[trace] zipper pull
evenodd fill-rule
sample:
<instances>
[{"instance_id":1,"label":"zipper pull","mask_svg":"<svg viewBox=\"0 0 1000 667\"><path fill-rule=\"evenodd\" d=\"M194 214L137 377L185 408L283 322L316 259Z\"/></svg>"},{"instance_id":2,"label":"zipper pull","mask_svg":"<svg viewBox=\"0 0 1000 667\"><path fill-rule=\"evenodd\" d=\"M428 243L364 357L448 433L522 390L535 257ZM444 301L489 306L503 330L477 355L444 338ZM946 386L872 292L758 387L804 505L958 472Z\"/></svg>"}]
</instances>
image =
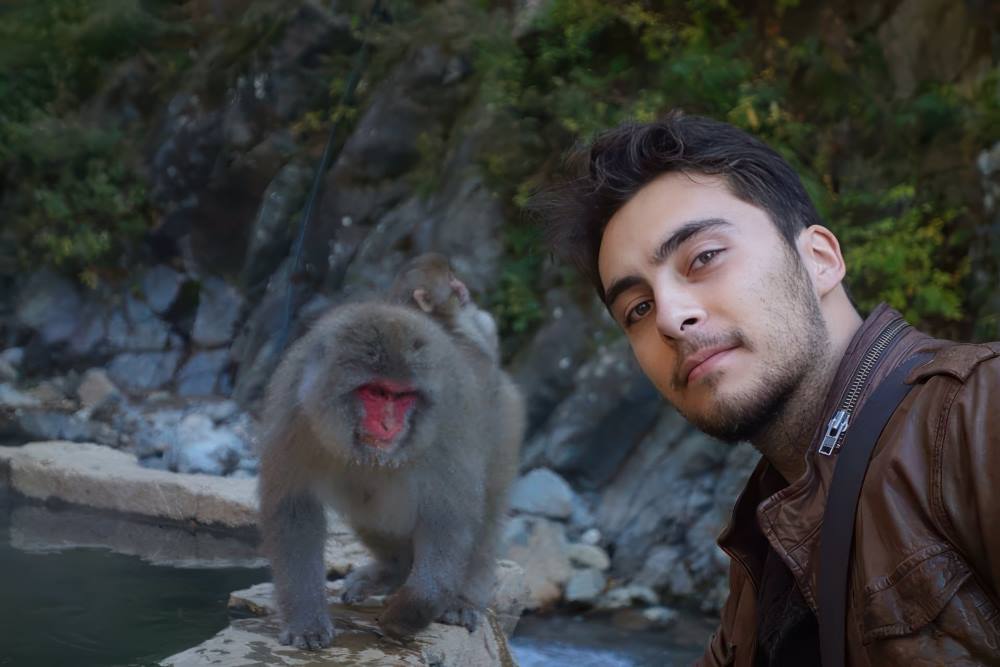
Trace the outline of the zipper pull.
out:
<instances>
[{"instance_id":1,"label":"zipper pull","mask_svg":"<svg viewBox=\"0 0 1000 667\"><path fill-rule=\"evenodd\" d=\"M833 453L836 448L838 442L848 427L850 414L846 411L842 409L837 411L829 423L827 431L819 447L819 453L829 456Z\"/></svg>"}]
</instances>

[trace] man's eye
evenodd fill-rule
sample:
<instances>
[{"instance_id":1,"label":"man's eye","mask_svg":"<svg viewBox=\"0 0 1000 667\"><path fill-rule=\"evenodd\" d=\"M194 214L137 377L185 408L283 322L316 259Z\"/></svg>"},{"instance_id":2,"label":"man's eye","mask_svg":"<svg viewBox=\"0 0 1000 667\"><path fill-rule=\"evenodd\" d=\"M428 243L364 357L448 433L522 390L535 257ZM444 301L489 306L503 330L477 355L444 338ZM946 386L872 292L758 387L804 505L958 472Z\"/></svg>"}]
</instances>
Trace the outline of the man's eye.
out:
<instances>
[{"instance_id":1,"label":"man's eye","mask_svg":"<svg viewBox=\"0 0 1000 667\"><path fill-rule=\"evenodd\" d=\"M626 313L625 320L625 325L629 326L648 314L652 308L652 303L649 301L642 301Z\"/></svg>"},{"instance_id":2,"label":"man's eye","mask_svg":"<svg viewBox=\"0 0 1000 667\"><path fill-rule=\"evenodd\" d=\"M691 268L696 269L701 268L710 263L715 259L717 255L724 251L721 249L711 249L703 252L697 255L692 263Z\"/></svg>"}]
</instances>

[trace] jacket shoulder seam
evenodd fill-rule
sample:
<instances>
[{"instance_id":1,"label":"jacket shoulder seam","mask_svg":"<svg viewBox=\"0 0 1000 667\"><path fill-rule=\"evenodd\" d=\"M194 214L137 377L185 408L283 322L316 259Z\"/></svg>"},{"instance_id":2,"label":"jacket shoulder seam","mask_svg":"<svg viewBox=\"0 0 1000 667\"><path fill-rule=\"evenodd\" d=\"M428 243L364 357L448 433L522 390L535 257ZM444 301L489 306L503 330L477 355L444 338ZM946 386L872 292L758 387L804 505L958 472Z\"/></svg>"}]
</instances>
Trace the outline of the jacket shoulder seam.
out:
<instances>
[{"instance_id":1,"label":"jacket shoulder seam","mask_svg":"<svg viewBox=\"0 0 1000 667\"><path fill-rule=\"evenodd\" d=\"M943 484L944 472L944 451L947 444L948 425L951 419L952 409L964 383L952 377L952 382L939 413L935 429L932 465L931 494L931 501L935 517L941 531L954 548L958 548L957 531L945 508Z\"/></svg>"}]
</instances>

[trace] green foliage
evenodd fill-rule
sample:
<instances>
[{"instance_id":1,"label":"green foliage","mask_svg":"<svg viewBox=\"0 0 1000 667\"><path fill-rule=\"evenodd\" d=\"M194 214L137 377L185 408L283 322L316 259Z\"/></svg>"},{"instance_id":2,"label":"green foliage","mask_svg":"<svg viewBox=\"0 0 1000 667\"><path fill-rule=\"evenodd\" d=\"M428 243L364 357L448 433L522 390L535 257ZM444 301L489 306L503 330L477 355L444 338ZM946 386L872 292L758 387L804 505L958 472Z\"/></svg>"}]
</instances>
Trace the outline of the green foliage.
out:
<instances>
[{"instance_id":1,"label":"green foliage","mask_svg":"<svg viewBox=\"0 0 1000 667\"><path fill-rule=\"evenodd\" d=\"M727 120L754 133L781 152L796 168L821 214L842 238L849 259L851 292L864 308L885 299L905 311L910 320L946 334L966 325L977 309L967 290L969 267L960 244L981 221L970 184L976 183L975 154L1000 137L1000 101L997 70L976 84L924 83L912 97L898 97L873 30L833 30L819 5L788 0L751 10L728 0L694 0L653 3L636 0L552 0L518 39L511 37L510 25L495 22L481 33L477 65L497 139L485 154L484 165L494 187L504 193L515 214L530 193L551 178L560 155L575 142L627 120L649 121L674 108Z\"/></svg>"},{"instance_id":2,"label":"green foliage","mask_svg":"<svg viewBox=\"0 0 1000 667\"><path fill-rule=\"evenodd\" d=\"M538 228L524 224L515 224L508 228L505 235L505 261L502 267L499 288L493 297L491 308L498 320L502 341L517 340L540 323L543 318L542 303L537 281L542 262L541 243Z\"/></svg>"},{"instance_id":3,"label":"green foliage","mask_svg":"<svg viewBox=\"0 0 1000 667\"><path fill-rule=\"evenodd\" d=\"M928 321L953 320L961 318L961 296L962 281L968 270L968 261L963 258L956 263L947 260L947 252L962 248L953 238L949 245L943 231L958 215L958 211L940 211L928 203L914 204L915 194L911 186L904 185L892 189L883 196L871 201L853 201L852 210L866 210L866 222L845 225L841 238L849 271L849 282L858 294L858 305L865 311L870 310L883 300L899 310L911 321ZM950 271L939 268L948 265L956 267Z\"/></svg>"},{"instance_id":4,"label":"green foliage","mask_svg":"<svg viewBox=\"0 0 1000 667\"><path fill-rule=\"evenodd\" d=\"M120 265L132 241L144 232L151 217L143 179L135 173L133 136L123 130L77 119L78 112L102 84L109 70L160 36L176 32L154 14L158 2L139 3L128 0L46 0L42 2L20 2L5 9L0 22L0 201L6 222L1 233L2 246L14 248L15 262L25 269L44 264L78 275L83 281L94 285L102 271Z\"/></svg>"},{"instance_id":5,"label":"green foliage","mask_svg":"<svg viewBox=\"0 0 1000 667\"><path fill-rule=\"evenodd\" d=\"M18 263L25 268L35 268L40 262L79 276L85 283L96 284L99 269L121 265L130 243L145 231L149 215L144 184L123 161L119 153L121 137L115 133L88 129L75 125L49 123L7 127L7 142L2 154L4 163L14 166L13 172L25 185L11 187L5 198L4 210L12 223L5 231L15 243Z\"/></svg>"}]
</instances>

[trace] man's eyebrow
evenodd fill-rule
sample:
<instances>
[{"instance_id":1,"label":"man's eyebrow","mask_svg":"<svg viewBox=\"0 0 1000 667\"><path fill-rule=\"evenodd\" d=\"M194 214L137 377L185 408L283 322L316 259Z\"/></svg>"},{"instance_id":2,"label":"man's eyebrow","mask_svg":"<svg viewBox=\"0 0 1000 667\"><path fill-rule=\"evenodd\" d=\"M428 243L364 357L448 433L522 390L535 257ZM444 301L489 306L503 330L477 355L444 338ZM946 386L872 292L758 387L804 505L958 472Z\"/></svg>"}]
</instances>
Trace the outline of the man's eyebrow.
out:
<instances>
[{"instance_id":1,"label":"man's eyebrow","mask_svg":"<svg viewBox=\"0 0 1000 667\"><path fill-rule=\"evenodd\" d=\"M731 222L722 218L707 218L688 221L676 230L664 241L660 245L653 254L652 261L654 265L660 265L667 261L672 254L689 238L713 228L721 226L732 226Z\"/></svg>"},{"instance_id":2,"label":"man's eyebrow","mask_svg":"<svg viewBox=\"0 0 1000 667\"><path fill-rule=\"evenodd\" d=\"M646 282L637 275L630 275L613 281L605 293L604 300L606 307L610 310L617 298L623 293L634 286Z\"/></svg>"}]
</instances>

